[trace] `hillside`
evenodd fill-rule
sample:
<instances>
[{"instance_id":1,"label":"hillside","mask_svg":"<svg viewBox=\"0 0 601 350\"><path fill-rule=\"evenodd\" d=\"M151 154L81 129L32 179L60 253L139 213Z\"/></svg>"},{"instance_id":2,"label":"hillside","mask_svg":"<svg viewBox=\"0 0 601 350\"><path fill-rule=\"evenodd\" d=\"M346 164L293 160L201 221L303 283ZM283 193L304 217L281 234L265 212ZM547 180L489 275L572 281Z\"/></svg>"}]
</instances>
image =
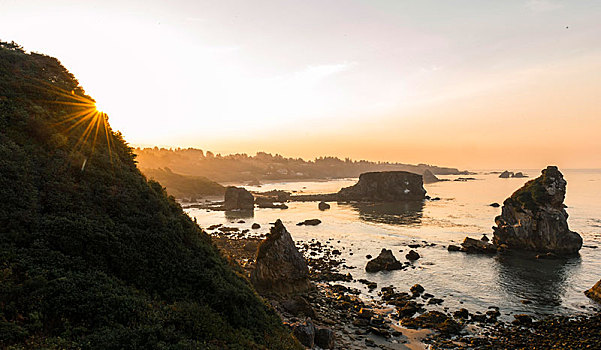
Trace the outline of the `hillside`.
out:
<instances>
[{"instance_id":1,"label":"hillside","mask_svg":"<svg viewBox=\"0 0 601 350\"><path fill-rule=\"evenodd\" d=\"M356 177L365 172L384 171L406 171L422 175L426 169L437 175L458 175L469 173L457 169L424 164L413 165L409 164L384 162L374 162L363 160L355 161L348 158L344 160L334 157L322 157L307 161L300 158L291 158L260 152L253 157L246 154L216 155L211 152L193 148L183 149L169 149L154 147L156 148L134 148L141 170L168 167L175 173L196 176L203 176L218 182L241 182L245 181L254 183L258 181L343 178Z\"/></svg>"},{"instance_id":2,"label":"hillside","mask_svg":"<svg viewBox=\"0 0 601 350\"><path fill-rule=\"evenodd\" d=\"M120 349L124 348L283 349L299 347L274 312L263 303L239 272L220 256L210 239L182 210L159 183L147 180L137 168L132 150L118 133L111 131L106 115L96 112L93 99L86 95L73 76L54 58L24 51L13 43L0 43L0 348L87 348Z\"/></svg>"},{"instance_id":3,"label":"hillside","mask_svg":"<svg viewBox=\"0 0 601 350\"><path fill-rule=\"evenodd\" d=\"M143 169L142 171L147 178L157 181L164 186L169 194L177 198L196 199L206 196L217 195L223 195L225 191L225 187L202 176L191 176L178 174L173 172L168 168L160 168L158 169Z\"/></svg>"}]
</instances>

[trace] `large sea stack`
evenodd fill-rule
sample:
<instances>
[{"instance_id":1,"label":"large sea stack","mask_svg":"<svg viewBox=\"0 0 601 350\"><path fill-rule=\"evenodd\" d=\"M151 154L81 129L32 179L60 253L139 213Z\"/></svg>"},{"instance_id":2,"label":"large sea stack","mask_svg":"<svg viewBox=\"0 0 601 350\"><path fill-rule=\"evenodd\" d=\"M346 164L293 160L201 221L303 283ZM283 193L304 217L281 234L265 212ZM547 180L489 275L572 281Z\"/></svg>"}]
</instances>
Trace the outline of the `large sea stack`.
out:
<instances>
[{"instance_id":1,"label":"large sea stack","mask_svg":"<svg viewBox=\"0 0 601 350\"><path fill-rule=\"evenodd\" d=\"M282 222L278 219L275 223L266 239L261 244L258 249L255 269L251 272L251 282L259 292L266 294L282 294L284 295L304 292L311 288L308 268L305 259L296 247L294 242L290 234L286 229Z\"/></svg>"},{"instance_id":2,"label":"large sea stack","mask_svg":"<svg viewBox=\"0 0 601 350\"><path fill-rule=\"evenodd\" d=\"M564 200L566 192L566 182L556 166L548 166L539 177L528 182L504 201L501 215L497 216L495 220L497 226L493 227L494 231L494 237L493 242L498 246L505 244L511 249L519 249L561 255L568 255L577 253L582 245L582 237L577 233L569 230L567 222L568 215L565 209Z\"/></svg>"},{"instance_id":3,"label":"large sea stack","mask_svg":"<svg viewBox=\"0 0 601 350\"><path fill-rule=\"evenodd\" d=\"M230 186L226 188L224 201L224 205L225 209L229 210L234 209L254 209L254 198L252 194L245 189L240 187Z\"/></svg>"},{"instance_id":4,"label":"large sea stack","mask_svg":"<svg viewBox=\"0 0 601 350\"><path fill-rule=\"evenodd\" d=\"M425 198L426 191L423 187L423 180L421 175L403 171L390 171L386 172L370 172L361 174L358 183L352 186L341 189L337 195L338 200L345 201L389 202L412 200L420 200Z\"/></svg>"}]
</instances>

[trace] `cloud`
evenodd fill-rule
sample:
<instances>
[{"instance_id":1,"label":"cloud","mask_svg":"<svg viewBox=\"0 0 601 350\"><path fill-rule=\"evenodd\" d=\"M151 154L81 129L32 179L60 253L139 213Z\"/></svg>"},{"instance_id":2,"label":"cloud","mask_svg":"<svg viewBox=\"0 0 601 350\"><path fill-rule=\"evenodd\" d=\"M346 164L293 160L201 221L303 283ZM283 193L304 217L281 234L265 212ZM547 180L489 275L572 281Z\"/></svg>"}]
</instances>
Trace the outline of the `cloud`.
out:
<instances>
[{"instance_id":1,"label":"cloud","mask_svg":"<svg viewBox=\"0 0 601 350\"><path fill-rule=\"evenodd\" d=\"M563 5L549 0L531 0L527 1L526 6L527 7L532 11L537 12L544 12L553 11L559 9L563 7Z\"/></svg>"}]
</instances>

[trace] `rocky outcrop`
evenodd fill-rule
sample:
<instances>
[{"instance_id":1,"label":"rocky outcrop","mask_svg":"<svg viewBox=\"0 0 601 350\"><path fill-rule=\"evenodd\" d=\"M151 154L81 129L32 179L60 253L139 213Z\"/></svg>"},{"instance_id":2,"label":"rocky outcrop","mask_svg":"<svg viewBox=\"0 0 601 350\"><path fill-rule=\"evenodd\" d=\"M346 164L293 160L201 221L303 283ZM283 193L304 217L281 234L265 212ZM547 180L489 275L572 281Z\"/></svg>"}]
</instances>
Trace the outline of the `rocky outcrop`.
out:
<instances>
[{"instance_id":1,"label":"rocky outcrop","mask_svg":"<svg viewBox=\"0 0 601 350\"><path fill-rule=\"evenodd\" d=\"M376 272L384 270L386 271L397 270L402 269L402 265L394 256L391 250L383 249L382 250L378 257L369 261L364 269L368 272Z\"/></svg>"},{"instance_id":2,"label":"rocky outcrop","mask_svg":"<svg viewBox=\"0 0 601 350\"><path fill-rule=\"evenodd\" d=\"M337 196L339 201L356 201L379 202L392 202L410 200L421 200L425 198L426 191L423 187L423 180L421 175L411 173L403 171L390 171L386 172L374 172L364 173L360 175L358 183L349 187L343 188L339 191Z\"/></svg>"},{"instance_id":3,"label":"rocky outcrop","mask_svg":"<svg viewBox=\"0 0 601 350\"><path fill-rule=\"evenodd\" d=\"M423 178L423 183L426 184L438 182L441 181L428 169L426 169L423 174L422 176Z\"/></svg>"},{"instance_id":4,"label":"rocky outcrop","mask_svg":"<svg viewBox=\"0 0 601 350\"><path fill-rule=\"evenodd\" d=\"M493 254L497 252L497 246L488 242L483 240L479 240L467 237L466 237L464 241L461 245L462 246L461 251L469 253L480 253Z\"/></svg>"},{"instance_id":5,"label":"rocky outcrop","mask_svg":"<svg viewBox=\"0 0 601 350\"><path fill-rule=\"evenodd\" d=\"M499 176L499 178L508 178L512 177L513 173L506 170L502 172Z\"/></svg>"},{"instance_id":6,"label":"rocky outcrop","mask_svg":"<svg viewBox=\"0 0 601 350\"><path fill-rule=\"evenodd\" d=\"M590 289L586 291L585 290L585 295L594 300L597 302L601 303L601 280L600 280Z\"/></svg>"},{"instance_id":7,"label":"rocky outcrop","mask_svg":"<svg viewBox=\"0 0 601 350\"><path fill-rule=\"evenodd\" d=\"M281 294L286 295L304 292L310 289L311 285L309 281L309 271L305 260L302 255L297 249L293 240L290 234L279 219L275 223L266 239L260 245L257 252L256 265L255 269L251 273L251 282L259 292L266 294Z\"/></svg>"},{"instance_id":8,"label":"rocky outcrop","mask_svg":"<svg viewBox=\"0 0 601 350\"><path fill-rule=\"evenodd\" d=\"M420 256L416 251L412 250L410 250L410 252L405 256L407 260L414 261L419 259L420 257Z\"/></svg>"},{"instance_id":9,"label":"rocky outcrop","mask_svg":"<svg viewBox=\"0 0 601 350\"><path fill-rule=\"evenodd\" d=\"M330 209L330 205L327 203L323 201L320 201L318 205L318 209L322 211L325 210Z\"/></svg>"},{"instance_id":10,"label":"rocky outcrop","mask_svg":"<svg viewBox=\"0 0 601 350\"><path fill-rule=\"evenodd\" d=\"M321 222L321 220L317 219L308 219L301 222L297 223L297 226L304 226L302 225L311 226L315 226L320 224Z\"/></svg>"},{"instance_id":11,"label":"rocky outcrop","mask_svg":"<svg viewBox=\"0 0 601 350\"><path fill-rule=\"evenodd\" d=\"M254 209L254 198L252 194L245 189L237 187L230 186L226 188L224 202L224 207L226 210L239 209Z\"/></svg>"},{"instance_id":12,"label":"rocky outcrop","mask_svg":"<svg viewBox=\"0 0 601 350\"><path fill-rule=\"evenodd\" d=\"M550 166L543 170L541 176L528 182L510 197L504 201L501 215L496 217L495 222L493 243L497 245L505 245L511 249L521 249L545 253L549 252L559 255L577 254L582 245L582 239L579 234L569 230L567 221L568 215L565 209L564 201L566 190L566 183L560 171L554 166Z\"/></svg>"}]
</instances>

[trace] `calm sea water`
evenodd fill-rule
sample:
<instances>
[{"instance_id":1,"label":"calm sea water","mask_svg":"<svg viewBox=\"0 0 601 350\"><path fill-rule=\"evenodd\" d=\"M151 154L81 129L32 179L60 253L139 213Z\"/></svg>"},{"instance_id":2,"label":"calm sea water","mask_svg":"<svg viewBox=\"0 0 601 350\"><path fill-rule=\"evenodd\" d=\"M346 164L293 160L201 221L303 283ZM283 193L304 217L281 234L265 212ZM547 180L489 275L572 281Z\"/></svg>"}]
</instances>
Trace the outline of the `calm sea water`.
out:
<instances>
[{"instance_id":1,"label":"calm sea water","mask_svg":"<svg viewBox=\"0 0 601 350\"><path fill-rule=\"evenodd\" d=\"M579 257L555 260L535 260L532 254L506 254L493 256L473 255L457 252L448 252L445 247L450 243L459 244L467 235L478 239L485 233L491 238L494 219L502 210L488 205L494 202L500 203L530 179L500 179L497 174L483 172L473 176L478 180L463 182L455 181L441 182L424 186L431 197L440 197L441 201L407 204L331 204L331 210L319 211L316 202L301 203L297 202L288 203L289 209L255 209L252 215L236 213L213 212L197 209L187 209L188 214L196 219L202 227L220 223L245 229L255 222L262 225L261 232L268 232L269 223L281 218L295 240L307 241L314 238L324 242L329 240L334 247L340 249L347 264L357 268L343 271L351 273L355 279L365 278L378 283L378 287L393 285L400 291L407 291L415 282L423 285L427 292L445 300L443 305L430 308L447 308L454 310L466 306L471 312L484 311L490 306L499 306L504 316L514 313L547 314L590 312L599 307L582 293L601 278L601 170L563 170L564 176L568 183L566 200L570 229L583 235L584 244ZM382 248L392 249L398 259L404 262L409 244L423 241L437 245L415 249L423 257L414 263L417 268L400 271L369 273L364 272L367 253L376 257ZM263 191L278 189L308 193L330 193L355 183L356 179L330 181L274 183L247 189ZM377 298L376 291L370 292L360 283L346 283L362 290L364 299ZM296 226L297 222L316 217L323 222L317 226ZM541 174L538 170L521 170L532 178ZM231 223L241 218L246 219L244 224ZM440 176L451 180L456 176Z\"/></svg>"}]
</instances>

